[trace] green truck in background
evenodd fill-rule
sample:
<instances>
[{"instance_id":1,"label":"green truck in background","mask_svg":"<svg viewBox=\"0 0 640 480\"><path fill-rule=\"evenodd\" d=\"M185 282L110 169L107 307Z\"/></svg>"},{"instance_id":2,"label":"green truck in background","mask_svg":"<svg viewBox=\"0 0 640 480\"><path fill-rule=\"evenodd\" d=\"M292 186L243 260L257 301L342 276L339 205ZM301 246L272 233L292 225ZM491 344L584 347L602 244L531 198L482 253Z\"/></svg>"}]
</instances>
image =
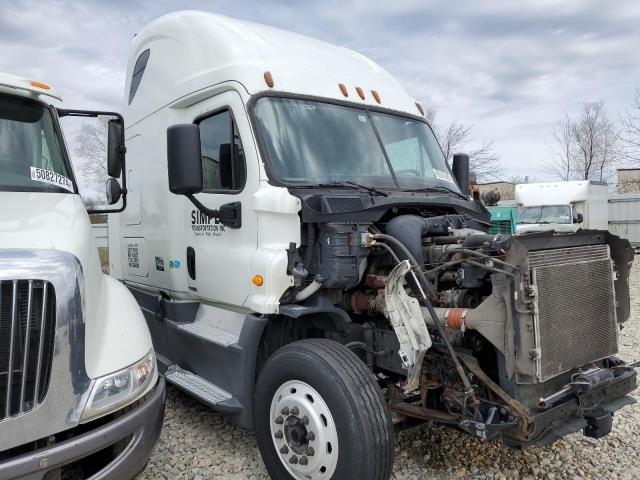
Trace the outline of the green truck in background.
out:
<instances>
[{"instance_id":1,"label":"green truck in background","mask_svg":"<svg viewBox=\"0 0 640 480\"><path fill-rule=\"evenodd\" d=\"M486 206L487 210L491 213L491 219L490 221L491 225L489 233L494 234L506 234L511 235L515 234L516 228L516 221L517 211L516 207L504 206Z\"/></svg>"},{"instance_id":2,"label":"green truck in background","mask_svg":"<svg viewBox=\"0 0 640 480\"><path fill-rule=\"evenodd\" d=\"M499 234L514 235L516 231L516 225L517 209L515 205L497 205L501 198L500 192L496 189L483 191L480 196L484 205L491 215L490 223L491 223L489 234ZM512 203L510 200L505 203Z\"/></svg>"}]
</instances>

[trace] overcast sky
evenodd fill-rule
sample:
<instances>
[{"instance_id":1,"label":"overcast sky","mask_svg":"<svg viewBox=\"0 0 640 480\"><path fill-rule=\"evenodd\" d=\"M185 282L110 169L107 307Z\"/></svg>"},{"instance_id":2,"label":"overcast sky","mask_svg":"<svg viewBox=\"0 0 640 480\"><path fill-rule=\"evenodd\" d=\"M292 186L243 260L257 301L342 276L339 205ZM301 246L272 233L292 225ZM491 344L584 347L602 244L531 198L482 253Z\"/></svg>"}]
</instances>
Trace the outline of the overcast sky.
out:
<instances>
[{"instance_id":1,"label":"overcast sky","mask_svg":"<svg viewBox=\"0 0 640 480\"><path fill-rule=\"evenodd\" d=\"M579 110L582 102L603 99L613 116L630 104L636 84L640 82L640 1L523 0L501 1L386 1L364 0L281 1L275 0L248 1L146 0L60 1L38 2L14 0L0 0L0 70L52 83L63 96L68 107L120 110L128 50L132 37L150 21L170 11L182 9L203 9L281 27L357 50L379 62L420 101L437 109L437 122L443 124L455 119L474 125L474 136L478 143L485 139L493 140L508 174L544 178L543 162L549 157L550 127L565 110L571 115Z\"/></svg>"}]
</instances>

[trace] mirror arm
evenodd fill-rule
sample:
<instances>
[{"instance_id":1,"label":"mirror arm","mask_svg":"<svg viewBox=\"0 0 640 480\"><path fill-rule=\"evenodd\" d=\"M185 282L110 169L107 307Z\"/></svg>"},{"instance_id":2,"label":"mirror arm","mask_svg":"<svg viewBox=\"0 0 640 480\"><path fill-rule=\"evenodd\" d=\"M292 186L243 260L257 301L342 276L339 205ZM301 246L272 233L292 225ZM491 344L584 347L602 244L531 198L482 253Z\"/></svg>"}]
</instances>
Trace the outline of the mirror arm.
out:
<instances>
[{"instance_id":1,"label":"mirror arm","mask_svg":"<svg viewBox=\"0 0 640 480\"><path fill-rule=\"evenodd\" d=\"M116 213L120 213L126 209L127 203L127 189L123 186L121 192L121 197L122 203L120 207L113 209L87 209L87 213L91 215L92 214L101 214ZM123 174L123 185L125 178Z\"/></svg>"},{"instance_id":2,"label":"mirror arm","mask_svg":"<svg viewBox=\"0 0 640 480\"><path fill-rule=\"evenodd\" d=\"M217 219L224 225L230 228L237 229L241 227L241 202L234 202L222 205L219 209L210 209L204 205L192 194L185 194L186 197L203 213L209 217Z\"/></svg>"},{"instance_id":3,"label":"mirror arm","mask_svg":"<svg viewBox=\"0 0 640 480\"><path fill-rule=\"evenodd\" d=\"M102 111L86 110L70 109L56 108L56 110L58 117L89 117L108 116L115 117L124 127L124 120L122 115L116 112ZM113 213L119 213L125 210L127 203L126 163L125 157L123 155L122 166L122 203L121 207L114 209L87 209L88 214ZM120 153L126 153L126 146L122 146L120 149Z\"/></svg>"}]
</instances>

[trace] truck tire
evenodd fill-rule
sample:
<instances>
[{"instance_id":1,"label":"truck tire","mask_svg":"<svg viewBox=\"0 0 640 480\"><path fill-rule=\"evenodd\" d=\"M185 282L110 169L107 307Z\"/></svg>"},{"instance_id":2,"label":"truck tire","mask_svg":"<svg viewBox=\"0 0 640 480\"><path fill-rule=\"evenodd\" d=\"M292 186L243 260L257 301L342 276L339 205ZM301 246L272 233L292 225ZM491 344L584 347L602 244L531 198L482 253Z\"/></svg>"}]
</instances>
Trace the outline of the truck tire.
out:
<instances>
[{"instance_id":1,"label":"truck tire","mask_svg":"<svg viewBox=\"0 0 640 480\"><path fill-rule=\"evenodd\" d=\"M264 462L271 477L280 480L352 480L356 479L387 480L391 475L394 453L394 436L390 413L380 388L371 372L354 353L339 343L323 339L309 339L288 344L275 352L264 365L257 382L255 398L255 421L257 442Z\"/></svg>"}]
</instances>

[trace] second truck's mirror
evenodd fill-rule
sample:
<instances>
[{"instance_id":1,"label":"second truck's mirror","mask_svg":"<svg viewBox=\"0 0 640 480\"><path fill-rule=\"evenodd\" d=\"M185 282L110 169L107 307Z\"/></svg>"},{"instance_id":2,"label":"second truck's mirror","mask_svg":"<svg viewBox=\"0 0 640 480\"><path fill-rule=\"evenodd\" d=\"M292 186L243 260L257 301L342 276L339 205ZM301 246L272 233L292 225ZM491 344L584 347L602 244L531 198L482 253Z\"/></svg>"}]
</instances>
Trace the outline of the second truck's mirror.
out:
<instances>
[{"instance_id":1,"label":"second truck's mirror","mask_svg":"<svg viewBox=\"0 0 640 480\"><path fill-rule=\"evenodd\" d=\"M580 224L582 224L584 219L582 213L577 213L576 216L575 223Z\"/></svg>"},{"instance_id":2,"label":"second truck's mirror","mask_svg":"<svg viewBox=\"0 0 640 480\"><path fill-rule=\"evenodd\" d=\"M198 125L192 124L180 124L172 126L167 129L167 149L168 169L169 187L171 192L175 194L182 194L186 195L200 193L203 188L203 182L202 165L200 143L200 134Z\"/></svg>"},{"instance_id":3,"label":"second truck's mirror","mask_svg":"<svg viewBox=\"0 0 640 480\"><path fill-rule=\"evenodd\" d=\"M117 179L112 177L107 180L106 185L106 197L108 205L113 205L117 203L120 199L122 195L122 189Z\"/></svg>"},{"instance_id":4,"label":"second truck's mirror","mask_svg":"<svg viewBox=\"0 0 640 480\"><path fill-rule=\"evenodd\" d=\"M124 157L126 149L124 139L124 129L122 123L116 120L109 120L108 125L107 168L107 172L110 177L119 178L121 174Z\"/></svg>"}]
</instances>

